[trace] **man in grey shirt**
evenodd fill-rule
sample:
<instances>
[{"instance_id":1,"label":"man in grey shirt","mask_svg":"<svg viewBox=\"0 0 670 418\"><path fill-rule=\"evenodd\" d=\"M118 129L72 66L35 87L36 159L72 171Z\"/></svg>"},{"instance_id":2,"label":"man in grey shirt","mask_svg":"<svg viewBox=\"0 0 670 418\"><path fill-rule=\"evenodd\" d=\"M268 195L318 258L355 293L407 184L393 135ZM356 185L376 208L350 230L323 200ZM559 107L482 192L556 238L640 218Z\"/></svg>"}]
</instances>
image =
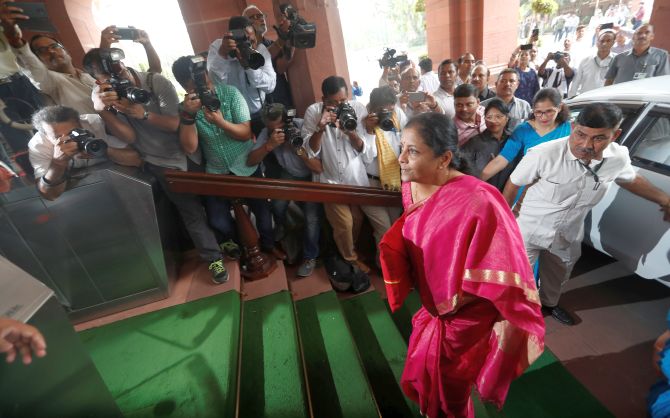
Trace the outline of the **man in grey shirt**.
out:
<instances>
[{"instance_id":1,"label":"man in grey shirt","mask_svg":"<svg viewBox=\"0 0 670 418\"><path fill-rule=\"evenodd\" d=\"M633 35L633 49L618 55L613 60L605 77L605 86L624 82L651 77L666 75L670 74L670 65L668 61L668 52L662 49L656 48L651 46L654 36L653 26L649 24L643 24L637 29Z\"/></svg>"},{"instance_id":2,"label":"man in grey shirt","mask_svg":"<svg viewBox=\"0 0 670 418\"><path fill-rule=\"evenodd\" d=\"M505 68L500 73L496 82L496 97L500 98L507 106L509 113L509 122L506 131L510 135L516 126L529 117L531 111L531 107L529 103L524 100L517 97L514 94L519 85L519 76L515 68ZM481 101L480 105L484 107L493 99Z\"/></svg>"},{"instance_id":3,"label":"man in grey shirt","mask_svg":"<svg viewBox=\"0 0 670 418\"><path fill-rule=\"evenodd\" d=\"M127 67L120 61L111 60L110 49L94 48L85 55L83 62L85 70L100 83L93 91L92 97L95 110L99 113L110 133L123 141L133 145L140 153L144 162L144 168L155 176L167 196L177 208L187 230L203 261L207 262L214 282L218 284L228 281L228 273L224 267L219 247L214 234L208 225L205 211L197 195L170 192L163 172L167 169L174 169L186 171L189 159L182 150L177 132L181 120L178 114L178 96L170 81L158 74L137 72ZM129 82L132 87L145 89L151 94L147 104L137 103L119 95L112 87L107 68L111 68L123 80Z\"/></svg>"}]
</instances>

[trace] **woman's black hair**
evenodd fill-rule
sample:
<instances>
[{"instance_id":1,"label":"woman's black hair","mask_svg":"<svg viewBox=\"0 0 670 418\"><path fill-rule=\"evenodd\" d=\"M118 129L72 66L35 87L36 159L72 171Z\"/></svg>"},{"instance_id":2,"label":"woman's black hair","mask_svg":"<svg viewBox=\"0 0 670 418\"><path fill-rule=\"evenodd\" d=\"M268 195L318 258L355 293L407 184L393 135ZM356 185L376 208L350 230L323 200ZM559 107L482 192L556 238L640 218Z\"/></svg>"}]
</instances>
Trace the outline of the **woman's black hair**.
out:
<instances>
[{"instance_id":1,"label":"woman's black hair","mask_svg":"<svg viewBox=\"0 0 670 418\"><path fill-rule=\"evenodd\" d=\"M495 98L490 99L486 105L484 114L486 115L490 109L496 109L506 116L510 117L509 116L509 112L510 112L508 107L503 100L497 97L493 97Z\"/></svg>"},{"instance_id":2,"label":"woman's black hair","mask_svg":"<svg viewBox=\"0 0 670 418\"><path fill-rule=\"evenodd\" d=\"M449 167L466 174L472 174L469 165L458 148L458 132L452 119L445 115L431 112L417 115L411 118L404 129L414 129L432 151L436 157L444 155L447 151L451 151L452 157Z\"/></svg>"},{"instance_id":3,"label":"woman's black hair","mask_svg":"<svg viewBox=\"0 0 670 418\"><path fill-rule=\"evenodd\" d=\"M560 108L555 120L556 124L559 125L569 120L570 116L569 108L563 101L562 95L557 89L549 87L540 89L534 96L532 106L534 107L538 102L547 100L551 102L554 106ZM529 119L531 120L535 118L533 113L531 112Z\"/></svg>"}]
</instances>

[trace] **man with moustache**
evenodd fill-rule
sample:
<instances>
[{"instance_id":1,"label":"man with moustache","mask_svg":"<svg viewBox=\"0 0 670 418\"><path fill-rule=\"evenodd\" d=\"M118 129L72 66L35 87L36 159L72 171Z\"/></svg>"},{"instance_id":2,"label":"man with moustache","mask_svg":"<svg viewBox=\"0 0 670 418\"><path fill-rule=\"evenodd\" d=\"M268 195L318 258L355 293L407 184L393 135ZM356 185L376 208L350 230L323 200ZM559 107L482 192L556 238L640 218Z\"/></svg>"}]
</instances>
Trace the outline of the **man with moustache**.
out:
<instances>
[{"instance_id":1,"label":"man with moustache","mask_svg":"<svg viewBox=\"0 0 670 418\"><path fill-rule=\"evenodd\" d=\"M519 84L519 75L515 68L506 68L501 71L496 82L496 97L500 98L507 106L509 113L509 122L507 128L507 133L511 134L515 127L529 117L531 110L530 104L524 100L514 96ZM481 106L485 107L491 99L481 102Z\"/></svg>"},{"instance_id":2,"label":"man with moustache","mask_svg":"<svg viewBox=\"0 0 670 418\"><path fill-rule=\"evenodd\" d=\"M458 77L455 83L458 85L470 82L471 71L476 61L476 60L473 54L468 51L459 57L458 62Z\"/></svg>"},{"instance_id":3,"label":"man with moustache","mask_svg":"<svg viewBox=\"0 0 670 418\"><path fill-rule=\"evenodd\" d=\"M476 87L478 93L478 97L481 102L485 101L496 96L496 93L490 89L488 85L490 76L490 71L486 65L482 62L478 62L472 70L471 77L471 84Z\"/></svg>"},{"instance_id":4,"label":"man with moustache","mask_svg":"<svg viewBox=\"0 0 670 418\"><path fill-rule=\"evenodd\" d=\"M598 35L597 46L597 53L584 58L579 65L569 89L568 97L573 97L584 92L604 86L605 76L611 63L614 59L614 55L611 50L615 40L615 31L608 29L603 31Z\"/></svg>"},{"instance_id":5,"label":"man with moustache","mask_svg":"<svg viewBox=\"0 0 670 418\"><path fill-rule=\"evenodd\" d=\"M409 118L416 114L431 112L443 113L434 96L427 92L423 92L423 100L413 100L409 93L416 93L420 92L420 86L421 80L419 70L409 66L401 75L400 84L401 94L398 100L400 106L404 113Z\"/></svg>"},{"instance_id":6,"label":"man with moustache","mask_svg":"<svg viewBox=\"0 0 670 418\"><path fill-rule=\"evenodd\" d=\"M633 169L627 148L614 142L622 132L619 128L622 118L622 112L617 106L607 103L596 103L585 106L573 122L570 136L541 144L531 148L511 175L503 194L511 206L520 187L532 184L525 196L517 219L531 266L539 259L540 299L544 310L565 325L574 325L573 317L558 305L562 284L569 279L572 269L580 256L582 239L584 234L584 219L592 208L601 201L607 190L615 181L620 187L658 204L665 220L670 222L670 195L655 187Z\"/></svg>"},{"instance_id":7,"label":"man with moustache","mask_svg":"<svg viewBox=\"0 0 670 418\"><path fill-rule=\"evenodd\" d=\"M450 59L446 59L438 66L438 78L440 86L433 94L444 114L452 119L455 115L455 111L453 94L456 86L457 70L456 64Z\"/></svg>"},{"instance_id":8,"label":"man with moustache","mask_svg":"<svg viewBox=\"0 0 670 418\"><path fill-rule=\"evenodd\" d=\"M605 86L628 81L670 74L670 65L668 61L668 51L650 46L654 38L654 29L652 25L648 24L639 26L633 35L633 47L631 50L618 55L613 60L605 77Z\"/></svg>"}]
</instances>

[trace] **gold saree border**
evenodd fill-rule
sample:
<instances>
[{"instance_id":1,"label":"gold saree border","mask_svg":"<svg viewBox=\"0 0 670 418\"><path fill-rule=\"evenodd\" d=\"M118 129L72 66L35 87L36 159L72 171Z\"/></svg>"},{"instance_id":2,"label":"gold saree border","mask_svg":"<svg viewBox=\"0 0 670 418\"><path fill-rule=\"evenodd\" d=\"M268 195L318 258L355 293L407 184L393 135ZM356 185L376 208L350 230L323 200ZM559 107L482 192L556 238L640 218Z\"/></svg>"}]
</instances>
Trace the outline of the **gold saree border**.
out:
<instances>
[{"instance_id":1,"label":"gold saree border","mask_svg":"<svg viewBox=\"0 0 670 418\"><path fill-rule=\"evenodd\" d=\"M468 281L495 284L507 285L521 289L528 300L539 305L540 301L538 290L527 286L522 282L521 277L518 273L487 269L465 269L464 272L463 279Z\"/></svg>"}]
</instances>

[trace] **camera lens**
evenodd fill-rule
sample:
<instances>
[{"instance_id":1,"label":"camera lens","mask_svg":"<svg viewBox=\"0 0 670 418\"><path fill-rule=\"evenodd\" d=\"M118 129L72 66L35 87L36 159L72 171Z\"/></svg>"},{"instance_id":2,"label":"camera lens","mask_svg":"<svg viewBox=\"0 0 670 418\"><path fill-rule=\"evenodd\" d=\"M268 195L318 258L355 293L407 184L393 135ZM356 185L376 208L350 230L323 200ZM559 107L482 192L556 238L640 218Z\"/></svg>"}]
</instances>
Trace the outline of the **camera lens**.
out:
<instances>
[{"instance_id":1,"label":"camera lens","mask_svg":"<svg viewBox=\"0 0 670 418\"><path fill-rule=\"evenodd\" d=\"M129 87L126 91L126 97L131 101L135 103L139 103L144 104L148 103L150 99L150 93L145 90L133 87Z\"/></svg>"},{"instance_id":2,"label":"camera lens","mask_svg":"<svg viewBox=\"0 0 670 418\"><path fill-rule=\"evenodd\" d=\"M251 52L247 60L248 63L250 68L255 70L261 67L265 64L265 60L262 54L261 54L257 52Z\"/></svg>"},{"instance_id":3,"label":"camera lens","mask_svg":"<svg viewBox=\"0 0 670 418\"><path fill-rule=\"evenodd\" d=\"M102 157L106 154L107 148L107 144L103 141L99 139L92 139L85 142L83 147L83 151L90 155L94 157Z\"/></svg>"}]
</instances>

